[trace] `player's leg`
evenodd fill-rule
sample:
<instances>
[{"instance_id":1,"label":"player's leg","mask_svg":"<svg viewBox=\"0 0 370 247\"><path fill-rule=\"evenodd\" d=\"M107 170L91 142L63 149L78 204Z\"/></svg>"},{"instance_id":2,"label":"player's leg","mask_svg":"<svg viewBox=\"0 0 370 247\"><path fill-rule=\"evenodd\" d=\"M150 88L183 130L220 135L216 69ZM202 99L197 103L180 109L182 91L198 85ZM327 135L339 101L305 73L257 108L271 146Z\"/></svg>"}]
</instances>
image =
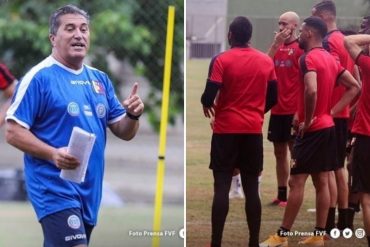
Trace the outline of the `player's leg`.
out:
<instances>
[{"instance_id":1,"label":"player's leg","mask_svg":"<svg viewBox=\"0 0 370 247\"><path fill-rule=\"evenodd\" d=\"M213 134L211 146L211 158L210 167L213 171L214 183L214 194L212 206L212 214L211 218L212 226L212 238L211 245L212 247L221 246L223 230L229 208L229 192L233 173L235 166L237 163L237 135L233 135Z\"/></svg>"},{"instance_id":2,"label":"player's leg","mask_svg":"<svg viewBox=\"0 0 370 247\"><path fill-rule=\"evenodd\" d=\"M370 165L369 167L370 159L370 154L369 150L370 144L370 137L366 136L358 135L354 143L353 150L353 159L352 164L353 178L352 185L351 189L355 192L361 192L361 205L363 213L363 219L369 247L370 245L370 182L369 178L370 174Z\"/></svg>"},{"instance_id":3,"label":"player's leg","mask_svg":"<svg viewBox=\"0 0 370 247\"><path fill-rule=\"evenodd\" d=\"M354 139L351 137L348 142L347 145L347 162L348 180L347 178L348 184L348 210L347 214L348 226L349 228L353 229L353 222L355 217L355 213L360 211L360 194L358 193L353 192L351 188L353 176L352 171L353 149L352 147Z\"/></svg>"},{"instance_id":4,"label":"player's leg","mask_svg":"<svg viewBox=\"0 0 370 247\"><path fill-rule=\"evenodd\" d=\"M338 167L339 168L335 170L335 174L337 186L337 193L338 193L337 197L338 211L338 220L337 227L342 230L348 226L347 214L348 210L348 195L347 176L345 168L344 170L346 153L346 148L348 137L348 119L344 118L335 118L335 131L337 146Z\"/></svg>"},{"instance_id":5,"label":"player's leg","mask_svg":"<svg viewBox=\"0 0 370 247\"><path fill-rule=\"evenodd\" d=\"M249 246L258 246L261 220L261 203L258 191L259 184L258 181L258 175L243 174L241 175L242 179L243 188L247 199L245 202L245 210L247 222L249 230L249 235L250 237L249 242Z\"/></svg>"},{"instance_id":6,"label":"player's leg","mask_svg":"<svg viewBox=\"0 0 370 247\"><path fill-rule=\"evenodd\" d=\"M345 169L342 167L335 171L336 178L338 191L338 220L337 227L341 230L342 230L348 227L348 219L347 215L348 209L348 197L349 193L348 188L347 174Z\"/></svg>"},{"instance_id":7,"label":"player's leg","mask_svg":"<svg viewBox=\"0 0 370 247\"><path fill-rule=\"evenodd\" d=\"M329 194L328 181L329 173L331 172L319 172L321 173L312 174L312 180L315 187L316 197L316 227L319 228L325 229L326 221L326 216L328 215L328 211L330 203Z\"/></svg>"},{"instance_id":8,"label":"player's leg","mask_svg":"<svg viewBox=\"0 0 370 247\"><path fill-rule=\"evenodd\" d=\"M313 232L313 236L311 236L304 238L298 243L299 245L314 246L324 246L324 240L326 219L328 212L330 201L329 195L328 180L329 172L320 172L311 174L313 183L315 188L316 196L316 224L315 228Z\"/></svg>"},{"instance_id":9,"label":"player's leg","mask_svg":"<svg viewBox=\"0 0 370 247\"><path fill-rule=\"evenodd\" d=\"M263 164L263 144L262 135L246 135L243 136L239 146L239 151L240 173L242 181L242 184L246 199L245 204L245 210L247 222L249 230L249 247L259 246L259 237L261 221L261 203L259 193L259 176L262 170ZM246 149L249 152L245 152Z\"/></svg>"},{"instance_id":10,"label":"player's leg","mask_svg":"<svg viewBox=\"0 0 370 247\"><path fill-rule=\"evenodd\" d=\"M348 148L348 154L347 152L348 157L347 160L348 180L349 197L348 198L348 212L347 214L348 226L351 230L355 227L353 225L355 213L360 211L360 193L353 192L351 188L353 177L353 165L352 167L353 161L352 163L353 158L353 154L352 141L350 141Z\"/></svg>"},{"instance_id":11,"label":"player's leg","mask_svg":"<svg viewBox=\"0 0 370 247\"><path fill-rule=\"evenodd\" d=\"M337 191L337 185L334 171L330 171L328 175L328 182L329 192L330 204L328 213L326 217L326 224L325 228L327 232L330 232L334 227L335 229L335 221L336 207L338 194Z\"/></svg>"},{"instance_id":12,"label":"player's leg","mask_svg":"<svg viewBox=\"0 0 370 247\"><path fill-rule=\"evenodd\" d=\"M225 223L229 208L229 192L231 181L232 175L232 171L228 172L220 171L213 171L214 181L214 196L212 206L212 239L211 246L221 246L222 236Z\"/></svg>"},{"instance_id":13,"label":"player's leg","mask_svg":"<svg viewBox=\"0 0 370 247\"><path fill-rule=\"evenodd\" d=\"M363 218L365 230L367 237L369 247L370 245L370 194L368 193L362 193L361 198L361 204L363 212Z\"/></svg>"},{"instance_id":14,"label":"player's leg","mask_svg":"<svg viewBox=\"0 0 370 247\"><path fill-rule=\"evenodd\" d=\"M276 159L276 169L278 188L278 194L277 199L280 201L286 202L287 200L287 188L289 176L290 167L289 166L288 143L286 142L274 142L274 152Z\"/></svg>"},{"instance_id":15,"label":"player's leg","mask_svg":"<svg viewBox=\"0 0 370 247\"><path fill-rule=\"evenodd\" d=\"M285 207L284 215L282 223L282 227L286 229L291 229L296 217L297 216L303 201L304 195L304 189L308 174L292 174L290 175L289 184L289 194L286 209Z\"/></svg>"},{"instance_id":16,"label":"player's leg","mask_svg":"<svg viewBox=\"0 0 370 247\"><path fill-rule=\"evenodd\" d=\"M292 125L293 115L271 115L270 118L268 130L268 140L273 142L274 148L274 152L276 163L276 170L278 193L277 198L274 199L272 203L273 204L281 206L286 206L287 196L287 190L289 175L290 168L289 163L290 157L289 152L289 143L292 139Z\"/></svg>"},{"instance_id":17,"label":"player's leg","mask_svg":"<svg viewBox=\"0 0 370 247\"><path fill-rule=\"evenodd\" d=\"M276 234L272 235L267 239L263 242L260 243L260 247L266 247L275 246L288 247L288 240L289 232L292 227L296 217L302 204L304 195L304 190L306 179L307 181L308 174L291 174L289 180L289 189L290 187L289 194L287 204L285 209L283 218L282 223Z\"/></svg>"},{"instance_id":18,"label":"player's leg","mask_svg":"<svg viewBox=\"0 0 370 247\"><path fill-rule=\"evenodd\" d=\"M78 208L74 208L68 209L46 216L40 222L42 226L44 237L44 247L52 247L56 246L61 247L87 247L90 236L93 226L86 230L82 218L81 210Z\"/></svg>"}]
</instances>

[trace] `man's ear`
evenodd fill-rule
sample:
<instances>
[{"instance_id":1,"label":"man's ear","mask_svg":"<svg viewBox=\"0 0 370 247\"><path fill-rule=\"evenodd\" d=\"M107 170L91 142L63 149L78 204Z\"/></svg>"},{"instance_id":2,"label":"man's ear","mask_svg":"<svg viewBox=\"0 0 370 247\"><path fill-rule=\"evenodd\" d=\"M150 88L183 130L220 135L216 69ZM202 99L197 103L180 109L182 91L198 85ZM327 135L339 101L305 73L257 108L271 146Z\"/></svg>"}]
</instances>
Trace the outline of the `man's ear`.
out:
<instances>
[{"instance_id":1,"label":"man's ear","mask_svg":"<svg viewBox=\"0 0 370 247\"><path fill-rule=\"evenodd\" d=\"M310 39L311 38L313 34L313 30L312 29L308 29L310 30L307 30L307 35Z\"/></svg>"},{"instance_id":2,"label":"man's ear","mask_svg":"<svg viewBox=\"0 0 370 247\"><path fill-rule=\"evenodd\" d=\"M55 35L51 34L49 34L49 39L51 43L52 47L56 46L55 45Z\"/></svg>"},{"instance_id":3,"label":"man's ear","mask_svg":"<svg viewBox=\"0 0 370 247\"><path fill-rule=\"evenodd\" d=\"M232 32L230 30L228 33L228 39L231 40L232 36Z\"/></svg>"}]
</instances>

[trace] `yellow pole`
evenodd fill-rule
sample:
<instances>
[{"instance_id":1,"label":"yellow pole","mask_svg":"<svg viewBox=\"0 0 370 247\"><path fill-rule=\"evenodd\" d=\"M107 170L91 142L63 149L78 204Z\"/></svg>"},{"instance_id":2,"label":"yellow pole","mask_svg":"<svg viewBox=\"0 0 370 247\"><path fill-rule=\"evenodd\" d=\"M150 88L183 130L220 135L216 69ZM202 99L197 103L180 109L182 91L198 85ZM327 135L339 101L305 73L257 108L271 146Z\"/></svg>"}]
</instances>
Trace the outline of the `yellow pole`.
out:
<instances>
[{"instance_id":1,"label":"yellow pole","mask_svg":"<svg viewBox=\"0 0 370 247\"><path fill-rule=\"evenodd\" d=\"M169 6L168 11L167 31L166 42L165 63L164 68L163 91L161 114L160 131L159 146L159 150L157 168L157 179L156 188L155 203L154 218L153 229L154 233L159 232L161 227L161 215L162 207L163 189L165 169L165 157L166 137L166 133L168 118L169 96L170 88L171 70L172 60L173 42L174 30L175 6ZM159 247L160 239L159 234L154 234L153 241L152 240L153 247Z\"/></svg>"}]
</instances>

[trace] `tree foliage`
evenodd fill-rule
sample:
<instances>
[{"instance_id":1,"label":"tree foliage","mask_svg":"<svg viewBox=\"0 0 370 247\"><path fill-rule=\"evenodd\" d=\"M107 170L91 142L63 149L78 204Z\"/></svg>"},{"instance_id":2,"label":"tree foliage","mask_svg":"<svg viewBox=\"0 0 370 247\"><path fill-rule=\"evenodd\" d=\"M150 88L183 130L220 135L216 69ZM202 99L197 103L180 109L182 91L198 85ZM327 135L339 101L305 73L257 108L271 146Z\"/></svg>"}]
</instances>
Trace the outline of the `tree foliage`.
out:
<instances>
[{"instance_id":1,"label":"tree foliage","mask_svg":"<svg viewBox=\"0 0 370 247\"><path fill-rule=\"evenodd\" d=\"M150 96L146 104L149 117L155 129L158 129L163 74L167 13L167 6L171 4L176 6L176 17L175 38L171 85L170 118L172 124L176 115L183 113L183 29L183 0L162 0L158 1L144 0L127 0L123 1L115 0L72 0L68 2L74 4L86 10L91 16L91 48L89 54L92 65L109 73L106 58L107 54L113 54L117 59L129 61L138 73L146 77L151 84L151 91ZM48 23L50 14L56 9L66 4L65 1L31 0L25 1L20 0L0 1L0 57L10 68L15 75L19 78L25 74L30 68L50 54L51 50L48 34ZM119 83L118 78L113 78L115 82Z\"/></svg>"}]
</instances>

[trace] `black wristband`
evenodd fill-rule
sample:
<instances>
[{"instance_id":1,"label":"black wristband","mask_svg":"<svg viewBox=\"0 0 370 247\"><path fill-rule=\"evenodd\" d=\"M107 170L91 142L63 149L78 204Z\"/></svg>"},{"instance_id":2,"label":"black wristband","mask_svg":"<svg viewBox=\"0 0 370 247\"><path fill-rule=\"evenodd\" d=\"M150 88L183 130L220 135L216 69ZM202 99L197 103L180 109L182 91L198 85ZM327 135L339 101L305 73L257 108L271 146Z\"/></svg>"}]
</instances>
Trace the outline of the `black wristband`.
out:
<instances>
[{"instance_id":1,"label":"black wristband","mask_svg":"<svg viewBox=\"0 0 370 247\"><path fill-rule=\"evenodd\" d=\"M139 119L141 115L141 114L137 116L134 115L128 112L126 112L127 117L133 120L139 120Z\"/></svg>"}]
</instances>

